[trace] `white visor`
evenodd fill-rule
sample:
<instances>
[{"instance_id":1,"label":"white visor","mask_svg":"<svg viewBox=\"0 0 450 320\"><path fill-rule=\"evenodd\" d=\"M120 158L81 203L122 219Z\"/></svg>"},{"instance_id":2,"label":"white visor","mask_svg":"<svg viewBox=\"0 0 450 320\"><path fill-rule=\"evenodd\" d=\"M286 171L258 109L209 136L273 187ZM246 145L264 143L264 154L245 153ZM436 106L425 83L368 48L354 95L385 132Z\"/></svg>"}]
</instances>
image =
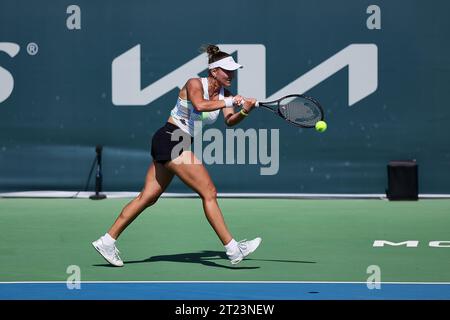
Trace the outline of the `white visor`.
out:
<instances>
[{"instance_id":1,"label":"white visor","mask_svg":"<svg viewBox=\"0 0 450 320\"><path fill-rule=\"evenodd\" d=\"M208 65L209 69L213 69L219 67L226 70L234 70L244 67L234 61L233 57L229 56L217 61L210 64Z\"/></svg>"}]
</instances>

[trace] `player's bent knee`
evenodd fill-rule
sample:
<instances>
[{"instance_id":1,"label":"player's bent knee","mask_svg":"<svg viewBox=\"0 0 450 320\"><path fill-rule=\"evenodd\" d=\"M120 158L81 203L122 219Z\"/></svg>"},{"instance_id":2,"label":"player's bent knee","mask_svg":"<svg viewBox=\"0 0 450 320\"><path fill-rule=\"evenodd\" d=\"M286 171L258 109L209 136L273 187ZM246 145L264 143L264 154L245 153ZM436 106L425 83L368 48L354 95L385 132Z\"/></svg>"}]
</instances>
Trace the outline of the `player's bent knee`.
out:
<instances>
[{"instance_id":1,"label":"player's bent knee","mask_svg":"<svg viewBox=\"0 0 450 320\"><path fill-rule=\"evenodd\" d=\"M217 198L217 192L215 188L213 187L199 194L201 195L202 200L207 201L215 201Z\"/></svg>"},{"instance_id":2,"label":"player's bent knee","mask_svg":"<svg viewBox=\"0 0 450 320\"><path fill-rule=\"evenodd\" d=\"M153 205L158 201L159 197L160 196L151 196L149 197L144 199L144 203L145 207L149 207Z\"/></svg>"},{"instance_id":3,"label":"player's bent knee","mask_svg":"<svg viewBox=\"0 0 450 320\"><path fill-rule=\"evenodd\" d=\"M160 195L150 194L145 194L141 193L138 197L138 200L147 208L155 204L158 200Z\"/></svg>"}]
</instances>

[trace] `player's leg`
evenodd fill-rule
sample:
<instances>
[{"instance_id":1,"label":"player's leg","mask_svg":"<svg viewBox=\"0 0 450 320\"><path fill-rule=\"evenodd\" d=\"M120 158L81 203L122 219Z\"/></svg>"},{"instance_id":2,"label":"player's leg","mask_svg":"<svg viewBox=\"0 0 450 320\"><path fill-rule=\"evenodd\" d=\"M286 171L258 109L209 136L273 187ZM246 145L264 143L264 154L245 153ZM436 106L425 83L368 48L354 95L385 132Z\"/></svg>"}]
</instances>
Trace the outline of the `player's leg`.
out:
<instances>
[{"instance_id":1,"label":"player's leg","mask_svg":"<svg viewBox=\"0 0 450 320\"><path fill-rule=\"evenodd\" d=\"M103 236L92 243L95 249L111 264L117 266L123 266L123 262L119 256L119 252L115 245L115 241L130 223L141 213L147 208L155 203L170 183L174 174L160 163L156 162L153 162L148 169L144 187L137 197L135 198L124 207L116 220L108 232Z\"/></svg>"},{"instance_id":2,"label":"player's leg","mask_svg":"<svg viewBox=\"0 0 450 320\"><path fill-rule=\"evenodd\" d=\"M188 186L199 194L203 203L203 208L208 221L224 245L230 242L232 238L232 236L227 227L217 201L217 195L215 186L206 169L195 156L191 151L185 151L174 161L166 162L165 166L171 170L175 174Z\"/></svg>"},{"instance_id":3,"label":"player's leg","mask_svg":"<svg viewBox=\"0 0 450 320\"><path fill-rule=\"evenodd\" d=\"M205 214L210 224L225 247L228 256L232 264L238 263L246 256L256 250L262 239L258 238L248 241L236 242L233 238L226 225L217 201L217 194L216 189L206 169L195 156L191 151L184 151L178 158L165 164L167 168L173 171L182 181L199 194L202 200Z\"/></svg>"},{"instance_id":4,"label":"player's leg","mask_svg":"<svg viewBox=\"0 0 450 320\"><path fill-rule=\"evenodd\" d=\"M108 233L112 238L117 239L127 226L134 221L137 216L147 208L153 205L171 182L174 174L162 164L154 161L150 166L147 173L144 187L137 197L136 197L124 207L116 220L108 232Z\"/></svg>"}]
</instances>

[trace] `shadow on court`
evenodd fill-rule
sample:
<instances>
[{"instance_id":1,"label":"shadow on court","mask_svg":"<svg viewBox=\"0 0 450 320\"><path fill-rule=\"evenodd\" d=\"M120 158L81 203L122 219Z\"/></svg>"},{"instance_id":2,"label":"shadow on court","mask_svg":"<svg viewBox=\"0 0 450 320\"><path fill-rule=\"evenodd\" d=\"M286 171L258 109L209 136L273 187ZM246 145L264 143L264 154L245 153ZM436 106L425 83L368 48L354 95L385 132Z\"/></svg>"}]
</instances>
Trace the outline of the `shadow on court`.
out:
<instances>
[{"instance_id":1,"label":"shadow on court","mask_svg":"<svg viewBox=\"0 0 450 320\"><path fill-rule=\"evenodd\" d=\"M222 251L210 251L205 251L192 253L188 253L165 255L154 256L146 259L141 260L129 261L124 261L124 265L131 264L141 263L162 262L172 262L195 263L205 265L205 266L221 268L236 270L249 269L258 269L261 267L239 267L235 266L219 264L211 260L226 260L228 264L229 264L227 255ZM315 263L317 262L307 261L283 260L272 260L258 259L246 258L245 261L266 261L288 263ZM98 264L93 266L110 267L114 267L108 264Z\"/></svg>"}]
</instances>

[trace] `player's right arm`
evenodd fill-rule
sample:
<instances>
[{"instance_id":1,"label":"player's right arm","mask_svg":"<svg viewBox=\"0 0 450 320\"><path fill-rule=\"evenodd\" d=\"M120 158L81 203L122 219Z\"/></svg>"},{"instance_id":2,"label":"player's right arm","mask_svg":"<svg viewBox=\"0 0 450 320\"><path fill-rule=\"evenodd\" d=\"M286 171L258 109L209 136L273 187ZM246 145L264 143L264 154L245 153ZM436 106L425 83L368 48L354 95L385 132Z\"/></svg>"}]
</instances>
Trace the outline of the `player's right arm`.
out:
<instances>
[{"instance_id":1,"label":"player's right arm","mask_svg":"<svg viewBox=\"0 0 450 320\"><path fill-rule=\"evenodd\" d=\"M193 105L193 106L197 111L202 112L206 111L207 112L218 110L226 107L225 100L205 100L203 97L203 87L200 79L196 78L192 78L187 81L185 86L187 94L187 98Z\"/></svg>"}]
</instances>

